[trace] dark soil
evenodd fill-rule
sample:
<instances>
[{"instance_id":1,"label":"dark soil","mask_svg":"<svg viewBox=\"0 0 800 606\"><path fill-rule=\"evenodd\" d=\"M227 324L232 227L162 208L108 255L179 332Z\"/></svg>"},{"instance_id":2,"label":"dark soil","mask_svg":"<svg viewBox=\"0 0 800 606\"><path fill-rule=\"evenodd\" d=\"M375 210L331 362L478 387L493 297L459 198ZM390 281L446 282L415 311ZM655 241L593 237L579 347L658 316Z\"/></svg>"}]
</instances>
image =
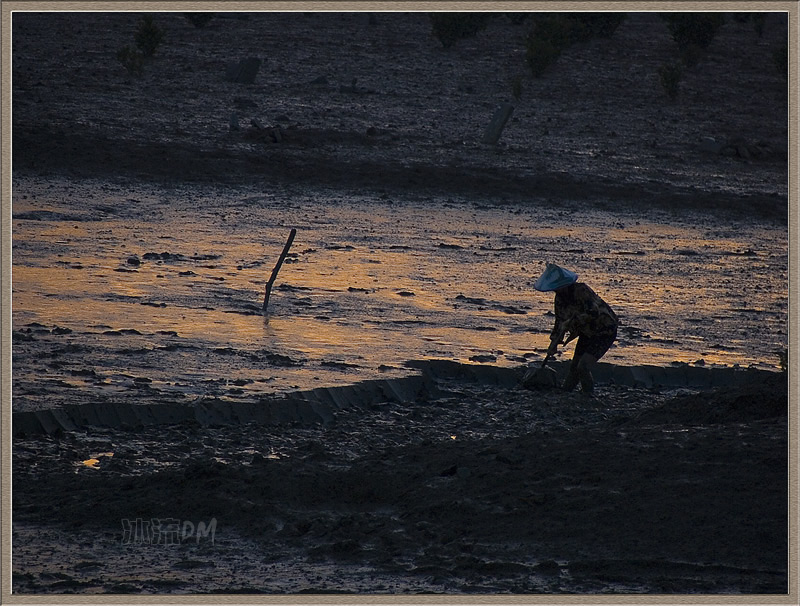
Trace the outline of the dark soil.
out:
<instances>
[{"instance_id":1,"label":"dark soil","mask_svg":"<svg viewBox=\"0 0 800 606\"><path fill-rule=\"evenodd\" d=\"M130 431L102 429L14 441L14 590L22 592L86 592L413 593L779 593L787 591L787 376L774 373L757 385L675 397L653 390L606 386L594 398L555 391L530 391L456 379L441 382L442 396L406 405L386 403L339 412L331 423L303 426L228 425L214 428L182 424ZM173 540L157 542L153 534L134 540L129 527L137 520L179 523ZM195 532L201 521L207 525L216 520L214 536Z\"/></svg>"},{"instance_id":2,"label":"dark soil","mask_svg":"<svg viewBox=\"0 0 800 606\"><path fill-rule=\"evenodd\" d=\"M129 76L116 57L117 50L132 43L141 15L134 13L16 14L14 18L14 170L18 172L75 177L125 177L176 181L289 183L360 190L468 193L475 196L554 199L696 208L786 218L787 197L787 79L775 67L773 51L788 43L786 17L770 13L760 37L751 24L729 20L695 66L686 69L677 101L670 101L659 82L658 67L677 60L678 49L657 13L632 13L610 39L596 39L569 48L542 78L532 78L524 62L524 38L529 28L499 15L483 33L445 50L432 34L426 13L376 14L268 13L219 16L203 29L194 28L181 14L158 14L156 21L166 38L139 77ZM498 104L509 101L517 106L498 146L481 144L483 132ZM253 85L226 81L226 66L249 55L264 60ZM520 99L511 95L516 78L523 84ZM230 114L235 114L242 128L230 131ZM707 150L709 136L721 152Z\"/></svg>"}]
</instances>

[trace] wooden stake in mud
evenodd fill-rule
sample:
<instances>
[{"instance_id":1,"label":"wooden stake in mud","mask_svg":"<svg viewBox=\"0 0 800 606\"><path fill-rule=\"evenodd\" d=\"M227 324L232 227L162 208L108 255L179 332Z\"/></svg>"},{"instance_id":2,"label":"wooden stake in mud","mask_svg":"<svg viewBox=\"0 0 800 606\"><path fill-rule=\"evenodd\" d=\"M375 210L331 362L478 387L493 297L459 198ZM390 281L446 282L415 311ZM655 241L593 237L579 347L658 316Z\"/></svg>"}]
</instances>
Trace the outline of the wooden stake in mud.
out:
<instances>
[{"instance_id":1,"label":"wooden stake in mud","mask_svg":"<svg viewBox=\"0 0 800 606\"><path fill-rule=\"evenodd\" d=\"M514 109L513 105L509 103L504 103L498 107L489 125L486 129L482 141L485 143L494 145L498 142L506 123L513 113Z\"/></svg>"},{"instance_id":2,"label":"wooden stake in mud","mask_svg":"<svg viewBox=\"0 0 800 606\"><path fill-rule=\"evenodd\" d=\"M271 290L276 279L279 271L288 253L296 234L296 229L293 228L290 233L283 250L273 270L270 278L265 287L265 296L262 308L262 312L266 314Z\"/></svg>"}]
</instances>

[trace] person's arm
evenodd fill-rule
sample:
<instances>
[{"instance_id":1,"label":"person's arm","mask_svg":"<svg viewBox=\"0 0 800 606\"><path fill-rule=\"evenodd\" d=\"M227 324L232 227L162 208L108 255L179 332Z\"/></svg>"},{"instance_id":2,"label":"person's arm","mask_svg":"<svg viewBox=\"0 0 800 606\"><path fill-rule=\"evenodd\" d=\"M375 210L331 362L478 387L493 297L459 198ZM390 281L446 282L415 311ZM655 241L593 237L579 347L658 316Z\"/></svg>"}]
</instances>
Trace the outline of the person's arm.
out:
<instances>
[{"instance_id":1,"label":"person's arm","mask_svg":"<svg viewBox=\"0 0 800 606\"><path fill-rule=\"evenodd\" d=\"M556 352L559 344L562 344L570 323L570 319L561 316L561 311L557 309L555 323L550 335L550 345L547 351L547 355L554 355Z\"/></svg>"}]
</instances>

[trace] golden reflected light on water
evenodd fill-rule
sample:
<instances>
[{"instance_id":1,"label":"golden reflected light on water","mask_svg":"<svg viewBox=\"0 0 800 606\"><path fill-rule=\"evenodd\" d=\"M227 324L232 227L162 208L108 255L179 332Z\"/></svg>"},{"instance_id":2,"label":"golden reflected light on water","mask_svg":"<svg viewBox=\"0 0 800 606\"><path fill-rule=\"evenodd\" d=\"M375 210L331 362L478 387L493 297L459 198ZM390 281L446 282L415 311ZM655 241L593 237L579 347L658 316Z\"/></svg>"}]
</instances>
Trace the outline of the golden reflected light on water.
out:
<instances>
[{"instance_id":1,"label":"golden reflected light on water","mask_svg":"<svg viewBox=\"0 0 800 606\"><path fill-rule=\"evenodd\" d=\"M780 228L668 217L644 219L594 211L568 215L531 206L417 202L379 203L362 199L287 203L270 199L245 204L200 191L165 202L157 194L142 195L114 215L99 217L80 199L46 193L13 203L13 319L16 332L36 325L69 329L63 339L108 348L109 366L124 369L132 359L114 359L111 337L122 336L118 350L164 351L235 350L244 367L222 366L208 358L202 376L258 371L265 355L285 356L297 364L268 369L273 385L298 385L320 380L352 382L354 375L375 373L379 367L398 367L407 359L435 357L467 361L474 357L506 365L541 359L552 322L552 294L533 291L532 284L549 260L573 269L616 309L622 320L618 341L605 360L625 364L687 362L775 366L785 345L788 294L786 233ZM292 226L299 232L272 294L268 319L260 314L264 285ZM158 368L150 374L198 376L196 352L173 368ZM37 219L40 209L61 214Z\"/></svg>"}]
</instances>

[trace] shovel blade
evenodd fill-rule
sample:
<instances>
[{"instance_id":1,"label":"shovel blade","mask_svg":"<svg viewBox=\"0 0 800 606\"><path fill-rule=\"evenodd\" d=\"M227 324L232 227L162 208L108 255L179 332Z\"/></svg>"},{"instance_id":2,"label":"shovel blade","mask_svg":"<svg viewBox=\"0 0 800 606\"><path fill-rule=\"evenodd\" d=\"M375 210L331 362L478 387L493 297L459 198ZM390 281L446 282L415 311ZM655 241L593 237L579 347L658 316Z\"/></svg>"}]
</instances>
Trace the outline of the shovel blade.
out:
<instances>
[{"instance_id":1,"label":"shovel blade","mask_svg":"<svg viewBox=\"0 0 800 606\"><path fill-rule=\"evenodd\" d=\"M523 378L522 383L523 387L530 389L534 389L556 387L558 386L558 379L556 371L548 367L543 367L529 370Z\"/></svg>"}]
</instances>

